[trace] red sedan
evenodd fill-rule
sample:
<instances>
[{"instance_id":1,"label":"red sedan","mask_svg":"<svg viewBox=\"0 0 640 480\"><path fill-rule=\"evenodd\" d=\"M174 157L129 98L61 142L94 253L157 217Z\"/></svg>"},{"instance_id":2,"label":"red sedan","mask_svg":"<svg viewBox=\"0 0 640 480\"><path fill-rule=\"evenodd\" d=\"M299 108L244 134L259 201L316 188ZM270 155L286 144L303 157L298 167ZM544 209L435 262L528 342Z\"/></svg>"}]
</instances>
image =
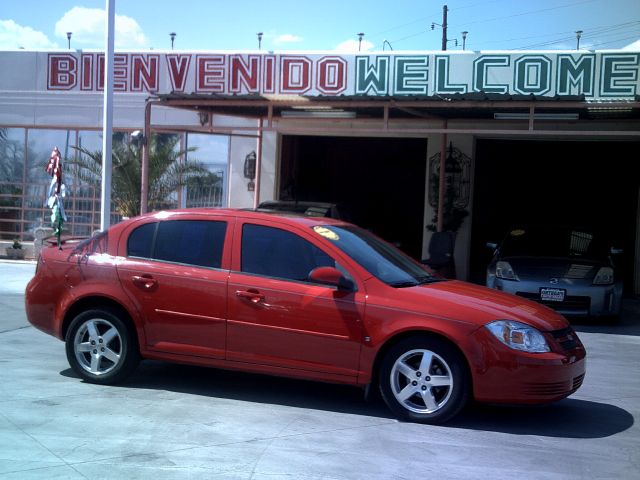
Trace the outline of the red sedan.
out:
<instances>
[{"instance_id":1,"label":"red sedan","mask_svg":"<svg viewBox=\"0 0 640 480\"><path fill-rule=\"evenodd\" d=\"M132 373L141 359L157 359L191 364L379 388L386 403L400 419L439 424L458 414L469 400L509 403L542 403L562 399L579 389L585 374L585 349L564 317L537 303L463 282L442 279L369 232L334 219L223 209L192 209L149 214L123 222L83 242L45 248L39 258L36 273L26 289L26 309L29 321L36 327L65 341L69 364L84 381L105 384L117 383Z\"/></svg>"}]
</instances>

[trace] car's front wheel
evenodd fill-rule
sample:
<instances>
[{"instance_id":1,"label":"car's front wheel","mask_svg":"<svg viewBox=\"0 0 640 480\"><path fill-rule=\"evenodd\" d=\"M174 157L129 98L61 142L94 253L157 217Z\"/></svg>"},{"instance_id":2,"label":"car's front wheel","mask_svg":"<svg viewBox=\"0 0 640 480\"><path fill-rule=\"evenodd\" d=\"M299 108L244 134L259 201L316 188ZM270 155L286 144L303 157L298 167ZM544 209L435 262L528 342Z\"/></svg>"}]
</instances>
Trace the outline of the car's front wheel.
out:
<instances>
[{"instance_id":1,"label":"car's front wheel","mask_svg":"<svg viewBox=\"0 0 640 480\"><path fill-rule=\"evenodd\" d=\"M139 361L139 354L135 337L124 321L114 312L101 309L92 309L79 314L72 322L66 334L66 353L70 365L77 374L85 380L93 383L110 384L121 381L133 372Z\"/></svg>"},{"instance_id":2,"label":"car's front wheel","mask_svg":"<svg viewBox=\"0 0 640 480\"><path fill-rule=\"evenodd\" d=\"M402 420L424 423L441 424L451 419L463 409L470 395L470 383L465 361L457 350L443 340L427 337L406 338L392 347L385 356L381 365L379 382L382 395L389 408Z\"/></svg>"}]
</instances>

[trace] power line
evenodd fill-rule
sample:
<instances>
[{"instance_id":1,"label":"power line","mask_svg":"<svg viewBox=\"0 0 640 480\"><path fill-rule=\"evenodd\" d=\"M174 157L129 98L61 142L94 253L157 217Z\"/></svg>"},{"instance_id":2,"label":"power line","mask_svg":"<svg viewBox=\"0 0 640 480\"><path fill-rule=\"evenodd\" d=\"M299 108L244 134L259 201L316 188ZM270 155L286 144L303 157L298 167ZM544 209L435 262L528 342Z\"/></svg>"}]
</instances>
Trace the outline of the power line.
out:
<instances>
[{"instance_id":1,"label":"power line","mask_svg":"<svg viewBox=\"0 0 640 480\"><path fill-rule=\"evenodd\" d=\"M639 39L638 38L637 34L633 36L621 38L614 40L590 45L593 47L605 45L609 44L614 43L631 40L635 39Z\"/></svg>"},{"instance_id":2,"label":"power line","mask_svg":"<svg viewBox=\"0 0 640 480\"><path fill-rule=\"evenodd\" d=\"M527 11L514 14L486 19L481 19L452 26L450 23L449 27L458 29L472 25L525 16L562 9L603 0L582 0L580 1L552 7ZM569 36L516 48L517 49L526 49L553 45L559 43L571 41L575 39L575 31L562 32L517 38L506 40L497 40L483 43L495 44L536 38L547 38L557 35L567 35ZM609 35L614 34L613 30L622 30L630 28L635 25L640 24L640 21L632 21L624 23L606 26L589 28L590 27L583 27L583 31L588 32L582 36L587 39L600 35L601 36L610 31ZM418 23L430 19L439 20L438 12L434 12L430 16L422 17L411 22L384 30L371 35L370 38ZM470 9L479 6L485 6L489 3L498 3L506 0L490 0L480 3L476 2L449 9L458 11L466 9ZM428 29L426 28L417 32L390 40L391 43L395 44L428 33ZM473 46L473 42L467 45Z\"/></svg>"},{"instance_id":3,"label":"power line","mask_svg":"<svg viewBox=\"0 0 640 480\"><path fill-rule=\"evenodd\" d=\"M457 25L456 28L460 28L480 23L485 23L494 21L499 20L503 20L523 16L551 11L594 2L602 0L585 0L559 6L523 12L515 14L487 19L483 19L465 23Z\"/></svg>"},{"instance_id":4,"label":"power line","mask_svg":"<svg viewBox=\"0 0 640 480\"><path fill-rule=\"evenodd\" d=\"M566 31L520 37L487 41L483 42L483 44L487 44L506 43L516 41L543 38L555 37L561 35L573 35L575 34L574 30L568 30ZM595 27L588 26L582 27L584 32L589 32L584 35L590 35L616 29L621 29L628 28L634 25L640 25L640 21L633 21L614 25Z\"/></svg>"},{"instance_id":5,"label":"power line","mask_svg":"<svg viewBox=\"0 0 640 480\"><path fill-rule=\"evenodd\" d=\"M380 35L422 22L428 25L431 21L440 19L441 10L437 10L426 16L418 18L407 23L391 27L387 29L373 33L368 38L375 38ZM459 11L481 6L485 7L487 4L503 2L511 0L490 0L482 2L477 2L448 9L451 11ZM410 38L419 34L417 33L407 37ZM395 42L403 40L399 39ZM444 1L446 4L446 0L442 0Z\"/></svg>"},{"instance_id":6,"label":"power line","mask_svg":"<svg viewBox=\"0 0 640 480\"><path fill-rule=\"evenodd\" d=\"M622 28L618 27L609 29L605 28L593 31L585 29L581 37L584 40L592 39L627 33L631 33L631 31L627 32L619 31L630 29L634 31L640 26L640 22L628 22L636 25L629 25ZM525 50L540 47L549 46L564 42L572 42L575 38L575 34L573 34L567 37L558 38L545 42L536 43L514 48L517 50ZM568 33L573 33L575 32L565 32Z\"/></svg>"},{"instance_id":7,"label":"power line","mask_svg":"<svg viewBox=\"0 0 640 480\"><path fill-rule=\"evenodd\" d=\"M522 12L515 14L487 19L481 19L471 22L460 24L448 25L453 29L458 29L472 25L486 23L498 20L502 20L556 10L603 0L580 0L582 1L546 8ZM422 17L406 24L397 27L393 27L384 31L374 34L370 37L374 38L378 35L421 22L429 18L439 19L435 11L432 16L426 17ZM408 39L413 38L426 32L426 29L403 37L390 40L393 43L398 43ZM471 8L489 3L499 2L504 0L493 0L493 2L474 3L455 8L455 10L461 10Z\"/></svg>"}]
</instances>

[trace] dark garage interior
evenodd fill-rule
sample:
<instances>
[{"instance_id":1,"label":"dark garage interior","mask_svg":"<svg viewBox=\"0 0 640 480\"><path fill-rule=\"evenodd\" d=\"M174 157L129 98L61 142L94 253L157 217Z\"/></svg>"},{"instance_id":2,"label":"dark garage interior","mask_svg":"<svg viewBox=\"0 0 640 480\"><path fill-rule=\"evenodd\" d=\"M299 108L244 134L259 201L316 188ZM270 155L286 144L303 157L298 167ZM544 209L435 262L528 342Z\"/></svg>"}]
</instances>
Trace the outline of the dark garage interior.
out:
<instances>
[{"instance_id":1,"label":"dark garage interior","mask_svg":"<svg viewBox=\"0 0 640 480\"><path fill-rule=\"evenodd\" d=\"M302 136L285 135L282 140L279 199L286 200L330 202L337 204L347 220L370 230L386 240L398 244L403 251L419 260L422 252L427 146L427 139L397 138L377 138Z\"/></svg>"},{"instance_id":2,"label":"dark garage interior","mask_svg":"<svg viewBox=\"0 0 640 480\"><path fill-rule=\"evenodd\" d=\"M565 225L604 231L612 242L625 251L616 263L621 266L627 292L632 290L640 173L638 158L640 142L606 141L558 141L478 140L476 146L475 179L470 272L472 282L484 283L485 268L492 254L485 242L498 242L510 228L520 225Z\"/></svg>"}]
</instances>

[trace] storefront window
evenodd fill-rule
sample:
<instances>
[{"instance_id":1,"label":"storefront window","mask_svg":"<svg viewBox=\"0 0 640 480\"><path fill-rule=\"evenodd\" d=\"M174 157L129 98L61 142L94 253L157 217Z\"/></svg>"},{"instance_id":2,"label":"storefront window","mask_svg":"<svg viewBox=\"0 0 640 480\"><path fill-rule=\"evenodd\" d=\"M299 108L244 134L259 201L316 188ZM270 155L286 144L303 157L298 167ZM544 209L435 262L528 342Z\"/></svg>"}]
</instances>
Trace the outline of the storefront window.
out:
<instances>
[{"instance_id":1,"label":"storefront window","mask_svg":"<svg viewBox=\"0 0 640 480\"><path fill-rule=\"evenodd\" d=\"M211 177L204 182L188 186L183 194L184 203L188 207L218 207L227 205L227 174L228 170L230 137L225 135L200 134L188 133L187 138L187 145L189 149L193 148L196 150L188 152L187 157L189 161L196 161L204 165L212 173Z\"/></svg>"},{"instance_id":2,"label":"storefront window","mask_svg":"<svg viewBox=\"0 0 640 480\"><path fill-rule=\"evenodd\" d=\"M69 195L67 199L68 208L72 211L71 217L73 234L81 236L89 235L95 230L99 228L100 220L100 206L101 194L99 181L95 182L89 182L80 175L78 163L67 163L67 184L69 191ZM102 131L94 131L80 130L77 137L76 148L82 148L92 152L101 152L103 147L103 136ZM82 155L80 151L74 149L73 155L70 160L78 161ZM115 223L118 219L111 218L111 222Z\"/></svg>"},{"instance_id":3,"label":"storefront window","mask_svg":"<svg viewBox=\"0 0 640 480\"><path fill-rule=\"evenodd\" d=\"M63 164L63 179L67 193L64 202L67 219L64 230L71 235L89 235L100 227L101 163L88 162L90 172L80 166L87 158L79 149L99 155L103 148L102 131L94 130L74 130L1 128L0 133L0 239L18 238L28 241L34 239L34 230L39 227L49 227L51 210L45 205L51 180L45 169L53 148L57 146L61 153ZM154 133L155 150L168 146L172 149L164 157L171 160L155 181L165 185L154 185L163 194L161 198L149 191L149 208L154 209L176 208L180 206L195 207L225 206L226 198L229 146L229 137L222 135L196 134ZM192 181L185 187L167 193L165 188L171 181L172 161L184 161L184 157L176 157L178 152L188 148L194 148L187 154L188 160L200 162L209 172L209 176L201 176ZM114 152L121 146L124 152L132 146L130 132L117 131L113 135ZM115 190L126 185L139 188L139 184L117 181L115 170L112 179L112 199L117 197ZM111 224L117 223L122 218L115 200L112 206ZM133 197L139 197L139 192L133 193Z\"/></svg>"},{"instance_id":4,"label":"storefront window","mask_svg":"<svg viewBox=\"0 0 640 480\"><path fill-rule=\"evenodd\" d=\"M22 196L24 189L23 181L25 160L24 153L25 130L18 128L0 128L0 239L9 240L20 237L21 223Z\"/></svg>"},{"instance_id":5,"label":"storefront window","mask_svg":"<svg viewBox=\"0 0 640 480\"><path fill-rule=\"evenodd\" d=\"M24 174L24 148L25 130L20 128L0 128L0 182L21 182Z\"/></svg>"}]
</instances>

